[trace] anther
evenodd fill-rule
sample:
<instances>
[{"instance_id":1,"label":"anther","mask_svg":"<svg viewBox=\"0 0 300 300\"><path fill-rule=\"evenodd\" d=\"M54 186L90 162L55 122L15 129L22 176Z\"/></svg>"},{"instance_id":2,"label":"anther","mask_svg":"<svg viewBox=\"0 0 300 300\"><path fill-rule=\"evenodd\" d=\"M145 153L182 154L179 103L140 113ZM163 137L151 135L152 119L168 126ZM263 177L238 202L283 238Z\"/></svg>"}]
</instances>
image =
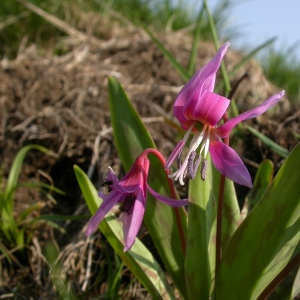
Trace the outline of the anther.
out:
<instances>
[{"instance_id":1,"label":"anther","mask_svg":"<svg viewBox=\"0 0 300 300\"><path fill-rule=\"evenodd\" d=\"M208 167L207 161L205 158L202 162L201 167L201 178L204 182L206 178L207 165Z\"/></svg>"},{"instance_id":2,"label":"anther","mask_svg":"<svg viewBox=\"0 0 300 300\"><path fill-rule=\"evenodd\" d=\"M201 157L200 155L196 155L196 152L194 151L192 151L188 159L187 170L188 176L189 174L190 179L194 179L196 175L197 170L201 161Z\"/></svg>"}]
</instances>

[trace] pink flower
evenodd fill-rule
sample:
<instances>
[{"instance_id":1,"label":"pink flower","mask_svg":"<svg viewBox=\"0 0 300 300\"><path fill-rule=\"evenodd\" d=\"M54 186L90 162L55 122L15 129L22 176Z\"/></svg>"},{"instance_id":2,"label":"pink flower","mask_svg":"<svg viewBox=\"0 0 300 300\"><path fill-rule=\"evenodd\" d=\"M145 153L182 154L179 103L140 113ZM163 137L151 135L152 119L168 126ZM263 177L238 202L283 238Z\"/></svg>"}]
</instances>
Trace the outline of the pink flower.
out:
<instances>
[{"instance_id":1,"label":"pink flower","mask_svg":"<svg viewBox=\"0 0 300 300\"><path fill-rule=\"evenodd\" d=\"M124 243L125 242L124 252L130 249L132 246L138 233L142 223L146 205L147 190L160 201L172 206L179 207L188 205L188 199L180 200L170 199L155 192L147 183L148 174L150 163L149 159L143 154L138 157L132 167L123 179L120 182L110 166L104 182L102 185L108 187L109 193L107 196L100 192L99 196L104 200L95 214L90 220L86 234L88 236L96 229L105 216L117 203L121 203L121 210L122 214L120 220L123 224Z\"/></svg>"},{"instance_id":2,"label":"pink flower","mask_svg":"<svg viewBox=\"0 0 300 300\"><path fill-rule=\"evenodd\" d=\"M179 166L177 171L169 176L183 184L184 176L189 175L191 179L194 177L201 160L202 160L202 170L205 174L206 157L209 150L213 162L216 168L221 174L237 183L248 187L252 187L252 181L249 173L244 164L236 152L230 147L222 142L221 138L227 137L234 126L244 120L257 117L277 103L284 94L284 91L274 95L256 108L248 111L230 120L221 126L217 126L230 104L230 100L214 93L213 92L216 77L216 73L227 50L229 43L225 43L218 51L212 60L197 72L187 84L181 90L176 99L173 110L176 117L179 120L181 127L187 131L183 139L177 145L168 159L165 167L169 168L176 158ZM182 151L192 131L194 135L191 141L188 153L182 164L180 161ZM196 153L197 147L201 147L199 153Z\"/></svg>"}]
</instances>

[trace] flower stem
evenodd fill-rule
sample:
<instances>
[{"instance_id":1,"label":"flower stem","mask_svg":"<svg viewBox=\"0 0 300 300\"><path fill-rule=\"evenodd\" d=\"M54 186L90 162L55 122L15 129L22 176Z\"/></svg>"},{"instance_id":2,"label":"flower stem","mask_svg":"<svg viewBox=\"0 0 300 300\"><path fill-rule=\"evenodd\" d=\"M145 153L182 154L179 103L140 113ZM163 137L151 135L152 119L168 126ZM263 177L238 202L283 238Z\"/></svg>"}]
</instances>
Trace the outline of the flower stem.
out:
<instances>
[{"instance_id":1,"label":"flower stem","mask_svg":"<svg viewBox=\"0 0 300 300\"><path fill-rule=\"evenodd\" d=\"M186 252L186 240L183 227L182 220L180 215L180 211L178 207L173 207L174 212L179 234L182 249L184 256ZM154 154L159 160L163 167L164 169L166 162L166 161L162 154L157 150L153 148L149 148L145 150L144 150L142 154L143 155L147 156L149 154ZM165 171L167 178L170 191L171 197L175 199L177 198L177 196L173 181L172 179L168 177L169 173L167 169Z\"/></svg>"},{"instance_id":2,"label":"flower stem","mask_svg":"<svg viewBox=\"0 0 300 300\"><path fill-rule=\"evenodd\" d=\"M217 273L220 263L222 255L222 220L223 214L224 198L225 178L223 175L220 175L219 195L218 198L217 216L216 241L216 262L215 272ZM229 136L228 136L222 140L227 145L229 145ZM228 120L228 115L226 111L223 117L224 123Z\"/></svg>"}]
</instances>

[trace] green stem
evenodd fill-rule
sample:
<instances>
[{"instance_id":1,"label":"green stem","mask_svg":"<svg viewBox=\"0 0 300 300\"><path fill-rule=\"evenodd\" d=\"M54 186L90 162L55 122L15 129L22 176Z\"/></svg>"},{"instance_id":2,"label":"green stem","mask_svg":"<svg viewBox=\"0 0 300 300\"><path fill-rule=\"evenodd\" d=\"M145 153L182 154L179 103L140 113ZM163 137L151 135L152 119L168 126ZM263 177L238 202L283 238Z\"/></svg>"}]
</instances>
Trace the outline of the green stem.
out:
<instances>
[{"instance_id":1,"label":"green stem","mask_svg":"<svg viewBox=\"0 0 300 300\"><path fill-rule=\"evenodd\" d=\"M180 239L181 245L183 252L184 256L186 252L186 238L184 232L183 226L180 214L180 208L177 207L173 207L174 212L177 226L178 228ZM143 155L147 156L149 154L154 154L159 160L163 167L164 169L165 167L166 161L162 154L157 150L153 148L149 148L145 150L144 150L142 154ZM172 179L168 177L169 173L169 171L165 169L165 171L167 178L171 196L172 198L177 199L177 194L175 189L174 184Z\"/></svg>"}]
</instances>

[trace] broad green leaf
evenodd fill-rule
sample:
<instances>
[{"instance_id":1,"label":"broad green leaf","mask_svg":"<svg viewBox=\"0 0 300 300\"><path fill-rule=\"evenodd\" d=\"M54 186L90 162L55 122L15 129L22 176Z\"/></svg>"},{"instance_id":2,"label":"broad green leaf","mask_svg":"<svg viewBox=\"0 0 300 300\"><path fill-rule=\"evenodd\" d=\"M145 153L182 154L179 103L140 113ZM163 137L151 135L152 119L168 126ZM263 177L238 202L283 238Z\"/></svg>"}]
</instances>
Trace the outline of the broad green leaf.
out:
<instances>
[{"instance_id":1,"label":"broad green leaf","mask_svg":"<svg viewBox=\"0 0 300 300\"><path fill-rule=\"evenodd\" d=\"M209 299L210 294L213 287L215 264L215 256L216 212L216 201L213 194L212 187L212 165L211 160L208 156L208 160L207 176L204 182L200 177L200 167L194 180L190 180L189 189L189 204L188 211L189 215L188 222L187 248L185 262L185 278L187 283L188 299Z\"/></svg>"},{"instance_id":2,"label":"broad green leaf","mask_svg":"<svg viewBox=\"0 0 300 300\"><path fill-rule=\"evenodd\" d=\"M153 256L140 240L137 239L130 251L124 252L123 251L124 246L121 241L123 241L123 231L122 226L115 215L110 211L98 226L116 252L132 272L136 276L149 292L154 299L175 299L172 291L166 280L164 273L156 261ZM78 166L74 166L75 174L86 202L92 214L96 212L102 201L93 185L87 176Z\"/></svg>"},{"instance_id":3,"label":"broad green leaf","mask_svg":"<svg viewBox=\"0 0 300 300\"><path fill-rule=\"evenodd\" d=\"M120 84L113 78L109 78L109 99L112 124L116 146L123 165L126 172L130 169L135 159L139 155L147 148L156 148L148 132ZM186 296L186 290L185 283L183 279L184 273L184 255L180 240L180 236L177 224L175 220L175 209L157 200L148 193L146 211L144 217L144 221L154 243L160 255L176 286L182 295ZM149 157L151 164L148 181L149 185L156 191L166 196L170 196L165 173L157 157ZM186 232L187 226L187 220L183 207L176 210L179 212L183 226L183 231Z\"/></svg>"},{"instance_id":4,"label":"broad green leaf","mask_svg":"<svg viewBox=\"0 0 300 300\"><path fill-rule=\"evenodd\" d=\"M288 275L280 284L271 294L267 299L270 300L291 300L295 298L298 294L294 295L296 296L292 296L293 294L293 285L296 284L297 286L297 273L298 269L295 267Z\"/></svg>"},{"instance_id":5,"label":"broad green leaf","mask_svg":"<svg viewBox=\"0 0 300 300\"><path fill-rule=\"evenodd\" d=\"M270 186L264 194L262 198L236 231L225 249L217 276L216 285L216 295L217 299L256 299L264 289L272 280L287 264L294 252L300 238L300 173L296 171L300 169L300 144L298 144L288 157Z\"/></svg>"},{"instance_id":6,"label":"broad green leaf","mask_svg":"<svg viewBox=\"0 0 300 300\"><path fill-rule=\"evenodd\" d=\"M142 25L143 28L148 34L152 40L156 45L161 52L169 61L180 76L187 82L190 78L190 76L188 72L176 59L165 47L154 35L147 27L143 26Z\"/></svg>"},{"instance_id":7,"label":"broad green leaf","mask_svg":"<svg viewBox=\"0 0 300 300\"><path fill-rule=\"evenodd\" d=\"M294 281L294 282L291 295L291 299L293 299L297 297L295 296L299 296L300 292L300 269L299 267Z\"/></svg>"},{"instance_id":8,"label":"broad green leaf","mask_svg":"<svg viewBox=\"0 0 300 300\"><path fill-rule=\"evenodd\" d=\"M274 166L271 160L264 160L260 165L255 177L254 184L253 182L253 187L250 191L247 197L248 209L248 211L252 210L255 205L256 205L271 183L273 179Z\"/></svg>"},{"instance_id":9,"label":"broad green leaf","mask_svg":"<svg viewBox=\"0 0 300 300\"><path fill-rule=\"evenodd\" d=\"M222 219L222 249L224 250L228 242L237 228L239 224L240 218L240 210L237 199L234 184L232 181L226 178L225 180L224 193L224 201ZM220 174L213 165L212 167L213 177L213 191L214 197L218 202L219 194L220 178Z\"/></svg>"},{"instance_id":10,"label":"broad green leaf","mask_svg":"<svg viewBox=\"0 0 300 300\"><path fill-rule=\"evenodd\" d=\"M251 132L258 138L267 146L273 151L282 157L285 158L288 156L289 152L288 150L277 144L269 138L255 129L249 126L247 126L247 129Z\"/></svg>"}]
</instances>

